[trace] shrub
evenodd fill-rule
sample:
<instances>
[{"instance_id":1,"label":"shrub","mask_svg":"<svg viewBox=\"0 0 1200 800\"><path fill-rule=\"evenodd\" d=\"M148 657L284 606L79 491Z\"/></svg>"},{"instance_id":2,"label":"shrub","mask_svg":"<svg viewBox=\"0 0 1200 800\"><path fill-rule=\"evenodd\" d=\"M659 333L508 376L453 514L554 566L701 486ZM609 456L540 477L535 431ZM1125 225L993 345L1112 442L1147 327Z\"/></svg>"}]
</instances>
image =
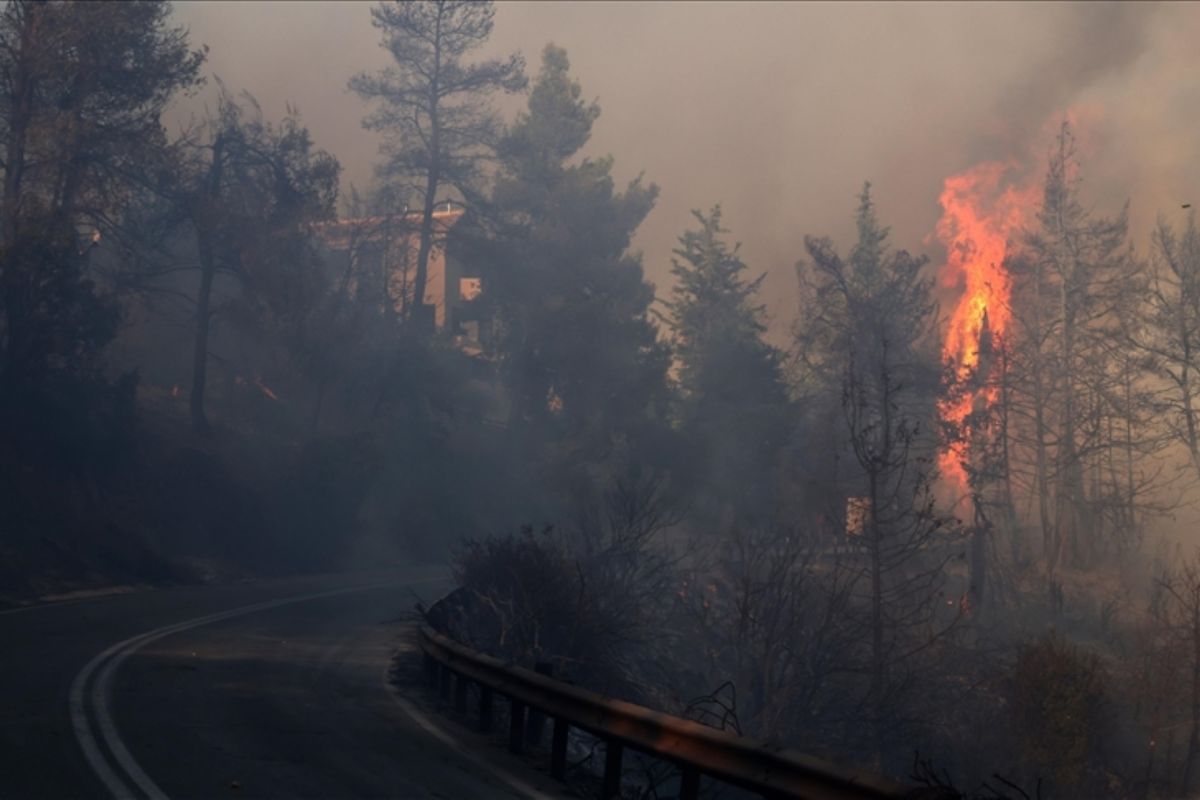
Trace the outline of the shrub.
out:
<instances>
[{"instance_id":1,"label":"shrub","mask_svg":"<svg viewBox=\"0 0 1200 800\"><path fill-rule=\"evenodd\" d=\"M1107 711L1106 677L1100 658L1051 632L1019 648L1012 678L1012 710L1018 745L1025 763L1050 780L1063 793L1079 791L1084 787L1089 771L1097 762L1105 734Z\"/></svg>"}]
</instances>

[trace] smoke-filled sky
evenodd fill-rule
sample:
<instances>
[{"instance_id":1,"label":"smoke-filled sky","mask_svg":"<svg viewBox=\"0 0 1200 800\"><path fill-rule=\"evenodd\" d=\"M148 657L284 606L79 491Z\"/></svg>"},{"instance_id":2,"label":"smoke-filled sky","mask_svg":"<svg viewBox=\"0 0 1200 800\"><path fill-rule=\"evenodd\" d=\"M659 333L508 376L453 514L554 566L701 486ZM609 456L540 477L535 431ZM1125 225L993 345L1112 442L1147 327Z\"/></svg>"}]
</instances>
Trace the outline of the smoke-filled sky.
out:
<instances>
[{"instance_id":1,"label":"smoke-filled sky","mask_svg":"<svg viewBox=\"0 0 1200 800\"><path fill-rule=\"evenodd\" d=\"M803 256L804 234L829 234L848 248L855 199L863 180L872 180L882 219L893 226L893 244L943 258L932 232L940 212L937 201L942 179L984 159L1013 159L1040 170L1064 113L1077 120L1084 153L1084 195L1097 212L1114 213L1129 198L1136 244L1143 251L1156 213L1181 221L1179 205L1200 199L1200 4L844 3L597 3L500 2L488 55L520 50L535 74L543 45L551 41L566 48L586 96L598 99L602 112L587 154L613 154L619 180L643 173L661 186L661 199L638 235L648 274L664 297L669 285L670 249L690 222L689 209L723 203L725 220L754 271L768 273L763 296L780 338L795 305L794 262ZM233 90L248 90L260 100L268 117L279 117L288 102L299 108L317 143L340 158L347 184L369 185L379 139L359 126L367 106L345 87L352 74L387 65L365 2L182 2L175 12L196 43L210 46L209 70Z\"/></svg>"}]
</instances>

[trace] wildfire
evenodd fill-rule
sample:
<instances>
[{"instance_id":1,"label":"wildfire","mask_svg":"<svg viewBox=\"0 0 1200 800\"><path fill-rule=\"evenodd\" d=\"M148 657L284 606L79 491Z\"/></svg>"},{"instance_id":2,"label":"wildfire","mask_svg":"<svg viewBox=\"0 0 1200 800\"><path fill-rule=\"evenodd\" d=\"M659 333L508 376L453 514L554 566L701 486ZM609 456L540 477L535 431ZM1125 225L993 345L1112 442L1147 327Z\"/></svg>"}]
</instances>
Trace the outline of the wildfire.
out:
<instances>
[{"instance_id":1,"label":"wildfire","mask_svg":"<svg viewBox=\"0 0 1200 800\"><path fill-rule=\"evenodd\" d=\"M247 382L246 378L241 375L236 375L234 381L235 385L240 386L244 386L249 383L258 389L262 395L273 401L278 401L279 397L269 386L265 384L260 376L255 376L251 381Z\"/></svg>"},{"instance_id":2,"label":"wildfire","mask_svg":"<svg viewBox=\"0 0 1200 800\"><path fill-rule=\"evenodd\" d=\"M264 396L274 401L278 401L279 399L276 393L262 381L261 377L256 376L254 380L254 384Z\"/></svg>"},{"instance_id":3,"label":"wildfire","mask_svg":"<svg viewBox=\"0 0 1200 800\"><path fill-rule=\"evenodd\" d=\"M940 273L940 281L949 288L963 288L951 315L943 346L943 357L952 362L958 379L967 379L979 365L981 335L986 323L994 341L1003 336L1011 319L1009 301L1011 282L1004 266L1011 236L1026 222L1035 200L1032 187L1019 188L1011 179L1015 165L1001 162L986 162L946 179L939 200L944 211L935 231L947 250L947 260ZM966 392L956 401L944 403L940 409L941 417L950 422L961 423L980 400L991 403L994 390L986 387ZM939 462L943 477L959 490L966 488L966 477L961 464L964 455L960 444L941 453Z\"/></svg>"}]
</instances>

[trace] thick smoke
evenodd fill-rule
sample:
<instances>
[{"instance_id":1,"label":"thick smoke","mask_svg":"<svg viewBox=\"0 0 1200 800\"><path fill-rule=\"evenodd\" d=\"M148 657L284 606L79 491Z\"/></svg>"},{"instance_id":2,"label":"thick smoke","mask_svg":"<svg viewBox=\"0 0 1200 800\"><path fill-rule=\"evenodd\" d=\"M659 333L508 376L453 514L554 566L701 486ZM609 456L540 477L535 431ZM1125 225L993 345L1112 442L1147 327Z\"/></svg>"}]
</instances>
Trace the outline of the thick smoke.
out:
<instances>
[{"instance_id":1,"label":"thick smoke","mask_svg":"<svg viewBox=\"0 0 1200 800\"><path fill-rule=\"evenodd\" d=\"M933 232L941 181L981 160L1018 158L1040 171L1062 115L1076 114L1085 146L1087 193L1099 211L1116 210L1130 198L1135 238L1142 242L1157 213L1196 199L1200 159L1186 157L1200 128L1200 74L1194 68L1194 44L1200 34L1200 9L1186 4L970 4L933 6L876 4L586 4L502 3L490 48L499 53L519 49L533 59L549 39L566 48L586 92L604 109L588 153L615 155L618 178L642 173L662 186L660 202L638 234L648 274L665 294L674 239L690 222L689 210L719 201L751 267L768 273L763 297L774 318L775 339L784 340L795 306L793 266L807 232L848 238L847 219L862 179L874 182L882 217L892 225L894 243L943 260ZM364 105L344 87L349 75L387 62L369 22L368 4L187 4L176 9L197 42L209 44L211 69L231 86L254 92L270 116L297 102L318 143L342 159L347 183L368 184L378 141L359 127Z\"/></svg>"},{"instance_id":2,"label":"thick smoke","mask_svg":"<svg viewBox=\"0 0 1200 800\"><path fill-rule=\"evenodd\" d=\"M1038 52L1013 51L1012 56L1020 61L1025 69L1000 91L989 133L975 141L978 159L1006 159L1044 151L1050 144L1045 141L1047 124L1053 127L1059 119L1077 106L1083 93L1107 77L1121 74L1139 59L1150 45L1161 8L1149 5L1119 4L1063 4L1048 6L1039 27L1049 40ZM1083 125L1097 120L1083 119Z\"/></svg>"}]
</instances>

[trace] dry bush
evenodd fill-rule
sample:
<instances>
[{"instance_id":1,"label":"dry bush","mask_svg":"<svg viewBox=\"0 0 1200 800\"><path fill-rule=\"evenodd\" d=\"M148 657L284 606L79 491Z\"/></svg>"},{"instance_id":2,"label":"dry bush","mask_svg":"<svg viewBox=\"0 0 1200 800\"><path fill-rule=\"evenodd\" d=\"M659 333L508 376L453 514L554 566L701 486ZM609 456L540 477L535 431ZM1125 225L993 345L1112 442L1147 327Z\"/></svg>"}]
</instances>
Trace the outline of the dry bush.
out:
<instances>
[{"instance_id":1,"label":"dry bush","mask_svg":"<svg viewBox=\"0 0 1200 800\"><path fill-rule=\"evenodd\" d=\"M546 528L538 532L528 527L516 534L466 541L453 556L454 574L461 589L446 601L452 603L448 631L471 645L526 666L549 662L556 674L596 689L642 699L635 676L646 673L647 648L661 627L657 624L675 586L677 559L659 542L659 534L678 520L662 482L653 479L618 483L598 503L580 507L576 524L571 529Z\"/></svg>"},{"instance_id":2,"label":"dry bush","mask_svg":"<svg viewBox=\"0 0 1200 800\"><path fill-rule=\"evenodd\" d=\"M1011 698L1014 731L1022 759L1027 769L1050 780L1059 796L1088 796L1088 784L1102 760L1102 751L1109 723L1108 694L1105 669L1097 656L1071 643L1052 631L1019 648L1012 675Z\"/></svg>"},{"instance_id":3,"label":"dry bush","mask_svg":"<svg viewBox=\"0 0 1200 800\"><path fill-rule=\"evenodd\" d=\"M690 575L678 594L691 647L703 654L683 672L690 678L691 694L699 695L726 681L738 702L732 713L738 725L751 735L813 745L824 738L833 717L839 716L845 699L836 687L852 657L853 633L843 624L851 586L850 577L838 563L825 560L812 541L792 530L738 531L722 543L711 566Z\"/></svg>"}]
</instances>

